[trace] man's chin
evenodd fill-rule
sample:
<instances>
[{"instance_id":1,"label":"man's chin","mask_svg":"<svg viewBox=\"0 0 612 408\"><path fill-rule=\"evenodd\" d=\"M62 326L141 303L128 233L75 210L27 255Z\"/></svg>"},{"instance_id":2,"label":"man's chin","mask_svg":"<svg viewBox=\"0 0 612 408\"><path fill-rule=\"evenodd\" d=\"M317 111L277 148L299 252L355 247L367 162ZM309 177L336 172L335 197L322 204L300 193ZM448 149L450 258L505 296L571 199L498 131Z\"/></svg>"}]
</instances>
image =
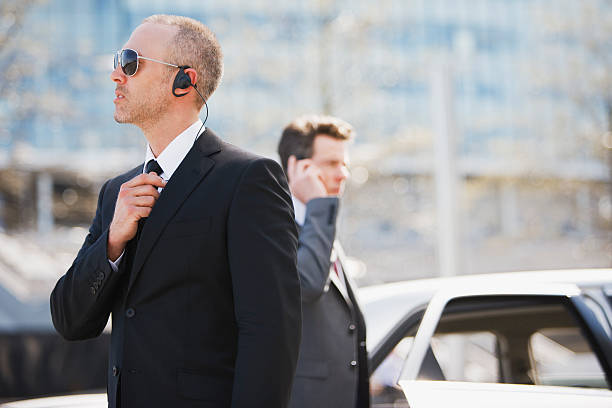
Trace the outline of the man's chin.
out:
<instances>
[{"instance_id":1,"label":"man's chin","mask_svg":"<svg viewBox=\"0 0 612 408\"><path fill-rule=\"evenodd\" d=\"M121 115L116 112L115 112L114 116L114 120L118 123L122 124L124 123L128 123L128 118L125 118L127 117Z\"/></svg>"}]
</instances>

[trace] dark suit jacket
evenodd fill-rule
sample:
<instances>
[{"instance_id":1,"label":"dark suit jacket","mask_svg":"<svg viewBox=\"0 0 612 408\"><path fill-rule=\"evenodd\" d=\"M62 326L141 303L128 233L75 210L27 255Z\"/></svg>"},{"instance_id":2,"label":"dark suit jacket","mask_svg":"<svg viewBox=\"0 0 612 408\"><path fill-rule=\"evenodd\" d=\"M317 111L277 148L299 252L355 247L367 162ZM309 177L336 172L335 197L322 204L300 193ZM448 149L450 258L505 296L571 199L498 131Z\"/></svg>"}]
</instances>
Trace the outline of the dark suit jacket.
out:
<instances>
[{"instance_id":1,"label":"dark suit jacket","mask_svg":"<svg viewBox=\"0 0 612 408\"><path fill-rule=\"evenodd\" d=\"M370 406L369 389L369 378L367 362L365 323L353 290L354 285L347 275L346 285L342 285L336 273L330 270L332 247L341 264L346 265L343 253L338 243L334 244L338 206L338 198L326 197L312 200L307 203L305 223L299 231L298 262L298 272L300 276L302 292L302 341L295 380L293 386L290 407L295 408L356 408L365 408Z\"/></svg>"},{"instance_id":2,"label":"dark suit jacket","mask_svg":"<svg viewBox=\"0 0 612 408\"><path fill-rule=\"evenodd\" d=\"M85 241L72 266L58 282L51 295L51 309L54 326L68 340L86 339L100 335L112 312L112 335L109 359L108 388L109 407L117 406L116 395L121 395L121 407L283 407L287 406L299 348L301 323L299 282L296 270L297 233L286 179L278 163L248 153L222 141L208 129L198 139L163 190L142 230L138 243L131 240L117 273L112 271L107 258L108 230L120 186L141 172L141 166L106 182L100 192L96 214Z\"/></svg>"}]
</instances>

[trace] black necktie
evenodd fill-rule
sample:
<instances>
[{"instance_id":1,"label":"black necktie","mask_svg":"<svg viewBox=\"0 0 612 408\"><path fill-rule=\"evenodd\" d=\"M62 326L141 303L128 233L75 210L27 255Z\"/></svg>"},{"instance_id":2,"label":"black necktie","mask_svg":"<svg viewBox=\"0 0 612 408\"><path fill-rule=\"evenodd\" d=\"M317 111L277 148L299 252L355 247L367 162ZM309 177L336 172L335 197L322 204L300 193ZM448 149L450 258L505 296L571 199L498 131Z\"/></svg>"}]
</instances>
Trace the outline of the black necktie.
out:
<instances>
[{"instance_id":1,"label":"black necktie","mask_svg":"<svg viewBox=\"0 0 612 408\"><path fill-rule=\"evenodd\" d=\"M147 162L145 169L145 173L155 172L158 176L162 174L163 172L162 168L160 166L156 160L152 159Z\"/></svg>"},{"instance_id":2,"label":"black necktie","mask_svg":"<svg viewBox=\"0 0 612 408\"><path fill-rule=\"evenodd\" d=\"M145 173L155 172L158 176L162 174L163 170L155 159L152 159L147 162L145 169ZM136 237L136 243L140 240L141 233L147 218L141 218L138 223L138 227Z\"/></svg>"}]
</instances>

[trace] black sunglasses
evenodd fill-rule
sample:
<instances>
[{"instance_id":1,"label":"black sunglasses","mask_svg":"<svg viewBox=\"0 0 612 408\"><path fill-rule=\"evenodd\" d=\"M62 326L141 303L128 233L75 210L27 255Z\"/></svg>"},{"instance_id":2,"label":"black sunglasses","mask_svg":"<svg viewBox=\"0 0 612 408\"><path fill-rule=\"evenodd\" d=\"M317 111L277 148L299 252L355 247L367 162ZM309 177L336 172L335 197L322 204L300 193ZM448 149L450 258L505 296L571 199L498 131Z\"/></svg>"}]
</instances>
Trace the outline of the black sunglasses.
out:
<instances>
[{"instance_id":1,"label":"black sunglasses","mask_svg":"<svg viewBox=\"0 0 612 408\"><path fill-rule=\"evenodd\" d=\"M132 76L136 74L139 65L138 60L141 59L155 62L170 66L177 68L181 68L177 65L173 64L154 59L141 56L138 55L137 51L128 48L116 52L114 56L114 68L115 70L119 64L124 74L128 76Z\"/></svg>"}]
</instances>

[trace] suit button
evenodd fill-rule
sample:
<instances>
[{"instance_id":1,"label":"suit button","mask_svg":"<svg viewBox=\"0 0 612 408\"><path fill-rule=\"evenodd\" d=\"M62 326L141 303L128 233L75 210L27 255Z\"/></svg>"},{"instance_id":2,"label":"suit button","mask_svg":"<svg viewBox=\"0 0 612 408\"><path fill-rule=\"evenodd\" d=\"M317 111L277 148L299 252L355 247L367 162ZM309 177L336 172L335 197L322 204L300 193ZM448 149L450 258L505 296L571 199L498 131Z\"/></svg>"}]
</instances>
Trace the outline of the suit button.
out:
<instances>
[{"instance_id":1,"label":"suit button","mask_svg":"<svg viewBox=\"0 0 612 408\"><path fill-rule=\"evenodd\" d=\"M357 365L357 361L355 360L353 360L349 363L350 367L351 368L355 368Z\"/></svg>"},{"instance_id":2,"label":"suit button","mask_svg":"<svg viewBox=\"0 0 612 408\"><path fill-rule=\"evenodd\" d=\"M115 377L119 375L119 368L117 366L113 366L112 369L112 373L114 377L115 375Z\"/></svg>"},{"instance_id":3,"label":"suit button","mask_svg":"<svg viewBox=\"0 0 612 408\"><path fill-rule=\"evenodd\" d=\"M135 314L135 310L132 308L128 308L125 313L125 316L128 318L132 318Z\"/></svg>"},{"instance_id":4,"label":"suit button","mask_svg":"<svg viewBox=\"0 0 612 408\"><path fill-rule=\"evenodd\" d=\"M349 332L354 332L356 329L356 325L351 323L348 327Z\"/></svg>"},{"instance_id":5,"label":"suit button","mask_svg":"<svg viewBox=\"0 0 612 408\"><path fill-rule=\"evenodd\" d=\"M366 347L366 341L361 341L360 344L361 347Z\"/></svg>"}]
</instances>

